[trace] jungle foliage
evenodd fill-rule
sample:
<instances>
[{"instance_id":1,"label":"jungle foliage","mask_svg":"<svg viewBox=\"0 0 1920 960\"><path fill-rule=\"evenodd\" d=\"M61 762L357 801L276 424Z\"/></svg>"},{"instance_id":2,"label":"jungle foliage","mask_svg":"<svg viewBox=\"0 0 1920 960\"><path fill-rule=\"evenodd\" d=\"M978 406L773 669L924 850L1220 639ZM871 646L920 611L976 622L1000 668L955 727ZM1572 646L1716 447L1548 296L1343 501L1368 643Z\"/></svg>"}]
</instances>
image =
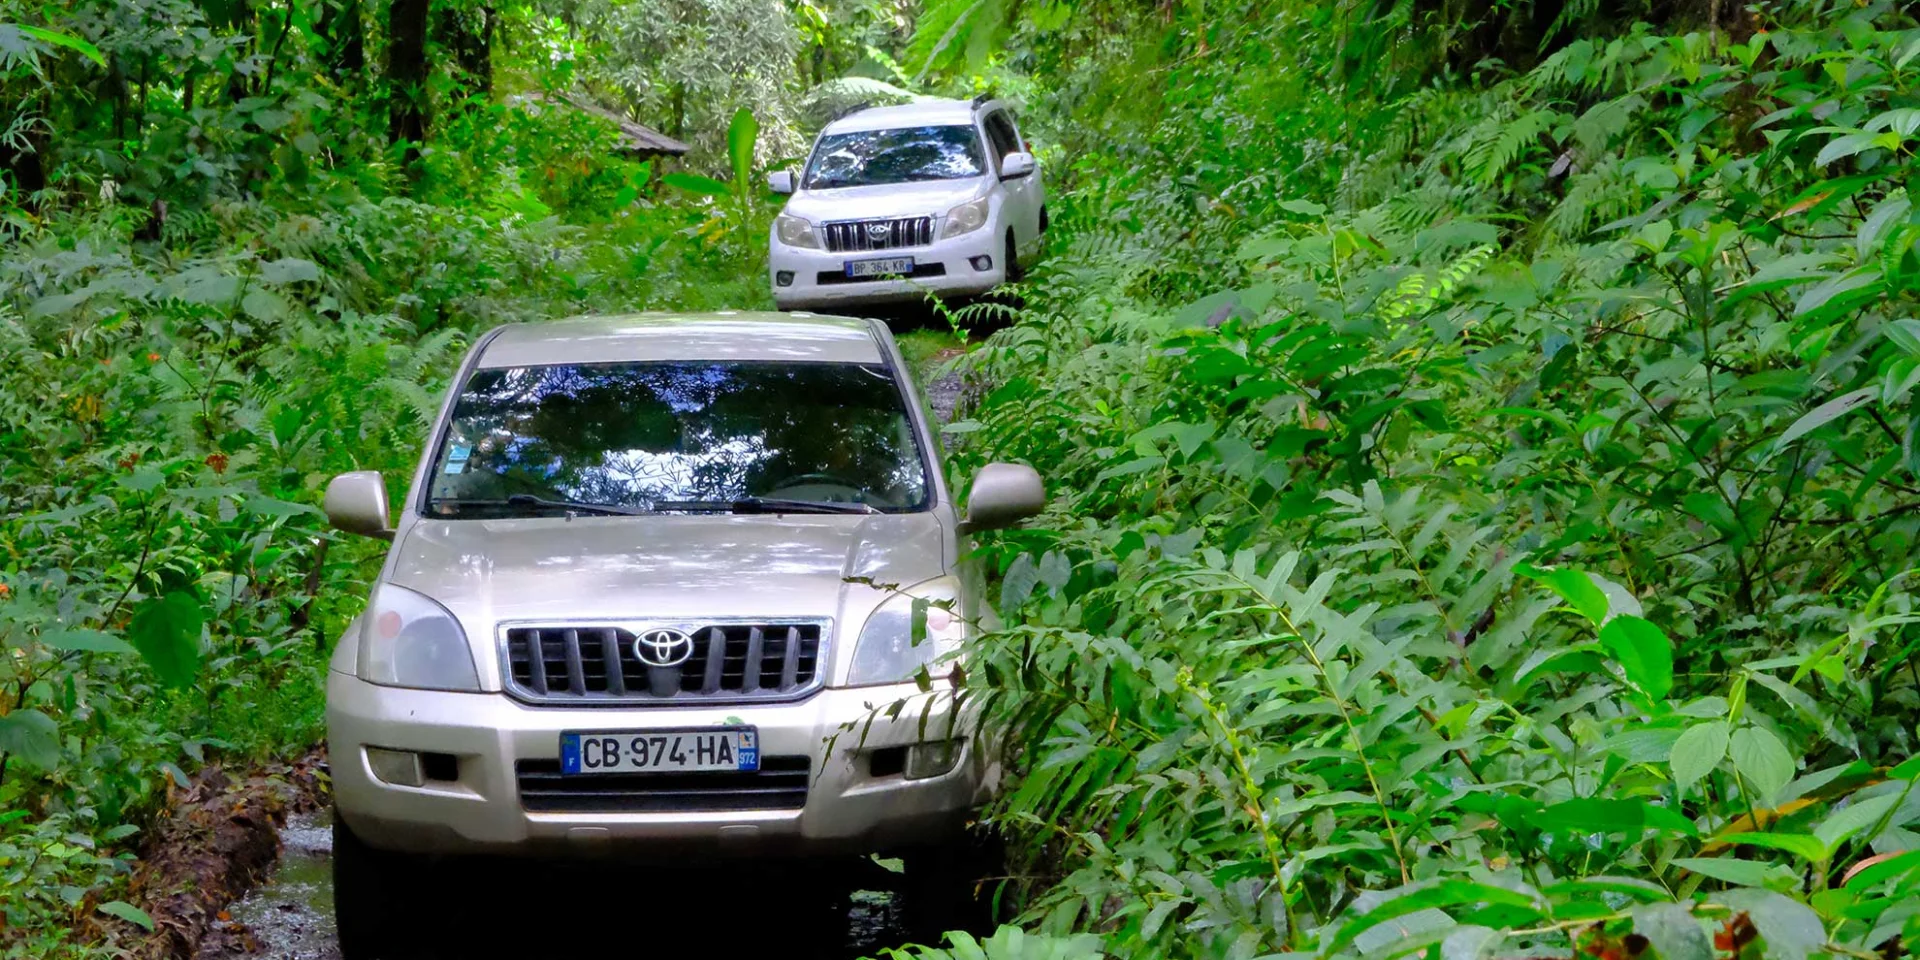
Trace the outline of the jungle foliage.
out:
<instances>
[{"instance_id":1,"label":"jungle foliage","mask_svg":"<svg viewBox=\"0 0 1920 960\"><path fill-rule=\"evenodd\" d=\"M1005 84L1025 95L1051 169L1070 171L1054 200L1055 246L1018 322L966 358L978 402L950 431L959 477L987 459L1022 459L1047 475L1054 500L1042 521L990 544L1008 629L977 642L970 667L1018 779L995 813L1019 851L1006 888L1030 930L1059 937L1092 931L1108 956L1538 957L1895 957L1920 944L1919 637L1915 574L1920 509L1920 220L1910 200L1920 126L1920 29L1897 3L1611 4L935 4L923 16L918 50L935 69Z\"/></svg>"},{"instance_id":2,"label":"jungle foliage","mask_svg":"<svg viewBox=\"0 0 1920 960\"><path fill-rule=\"evenodd\" d=\"M960 362L971 395L949 432L956 478L991 458L1036 464L1055 497L1039 522L986 541L1007 629L975 644L969 668L1014 777L992 816L1013 842L1012 878L998 887L1021 926L902 953L922 957L1564 957L1774 960L1896 957L1920 943L1920 672L1915 585L1920 426L1920 217L1909 196L1920 129L1920 29L1898 3L1387 0L1300 2L590 0L489 4L459 0L69 0L0 6L0 232L0 955L43 957L110 949L151 919L116 897L143 826L198 765L300 750L317 738L323 656L361 595L377 547L326 531L313 505L335 471L404 468L466 336L494 323L595 310L762 305L766 198L750 181L834 111L867 98L993 90L1019 101L1053 193L1050 261L1021 287L1025 306L960 312L1015 320ZM578 95L692 143L686 161L626 157L613 126L588 112L528 107L531 96Z\"/></svg>"},{"instance_id":3,"label":"jungle foliage","mask_svg":"<svg viewBox=\"0 0 1920 960\"><path fill-rule=\"evenodd\" d=\"M59 5L0 4L0 167L0 609L0 956L40 958L113 951L154 922L121 895L144 829L200 766L302 754L320 739L324 660L377 566L377 546L328 531L316 507L327 479L345 469L379 469L404 478L449 374L472 334L496 324L595 311L763 305L768 300L757 246L772 211L761 195L706 178L751 162L759 124L718 93L703 92L694 152L683 159L637 156L604 114L568 107L568 96L657 127L670 121L651 100L595 85L579 68L615 69L621 56L563 5L351 0L312 3L77 0ZM797 103L816 64L791 9L776 2L760 32L780 34L764 69L786 71L784 94ZM821 26L813 36L844 58L848 41Z\"/></svg>"}]
</instances>

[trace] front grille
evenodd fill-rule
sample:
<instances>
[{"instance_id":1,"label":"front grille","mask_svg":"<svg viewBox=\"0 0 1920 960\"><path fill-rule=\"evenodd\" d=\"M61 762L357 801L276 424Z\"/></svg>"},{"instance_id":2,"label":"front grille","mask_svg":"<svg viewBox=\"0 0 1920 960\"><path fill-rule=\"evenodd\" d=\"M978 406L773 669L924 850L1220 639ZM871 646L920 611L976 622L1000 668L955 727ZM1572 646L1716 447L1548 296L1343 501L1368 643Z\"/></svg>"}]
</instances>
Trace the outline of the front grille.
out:
<instances>
[{"instance_id":1,"label":"front grille","mask_svg":"<svg viewBox=\"0 0 1920 960\"><path fill-rule=\"evenodd\" d=\"M800 809L805 806L810 780L810 760L803 756L764 756L759 772L637 773L562 775L559 760L520 760L516 769L522 807L529 812L684 812Z\"/></svg>"},{"instance_id":2,"label":"front grille","mask_svg":"<svg viewBox=\"0 0 1920 960\"><path fill-rule=\"evenodd\" d=\"M633 644L643 629L657 629L659 624L513 627L506 630L506 655L511 692L523 700L566 705L709 702L760 699L790 699L811 691L820 679L826 622L695 624L675 627L693 638L691 657L675 667L659 667L640 661Z\"/></svg>"},{"instance_id":3,"label":"front grille","mask_svg":"<svg viewBox=\"0 0 1920 960\"><path fill-rule=\"evenodd\" d=\"M816 282L821 285L831 285L880 281L892 278L876 277L850 277L843 271L822 271L817 274ZM946 275L945 265L941 263L917 263L911 272L903 276L910 278L938 277Z\"/></svg>"},{"instance_id":4,"label":"front grille","mask_svg":"<svg viewBox=\"0 0 1920 960\"><path fill-rule=\"evenodd\" d=\"M933 217L914 217L897 219L831 222L824 224L827 249L832 252L884 250L923 246L931 243L933 238Z\"/></svg>"}]
</instances>

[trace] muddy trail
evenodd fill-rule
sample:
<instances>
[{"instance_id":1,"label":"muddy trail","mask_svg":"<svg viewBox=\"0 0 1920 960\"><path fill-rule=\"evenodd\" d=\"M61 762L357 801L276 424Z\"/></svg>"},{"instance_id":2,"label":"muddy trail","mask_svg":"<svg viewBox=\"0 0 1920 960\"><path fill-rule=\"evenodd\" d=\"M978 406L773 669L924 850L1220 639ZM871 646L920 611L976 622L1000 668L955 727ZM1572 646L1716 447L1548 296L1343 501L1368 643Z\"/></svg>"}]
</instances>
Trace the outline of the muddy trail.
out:
<instances>
[{"instance_id":1,"label":"muddy trail","mask_svg":"<svg viewBox=\"0 0 1920 960\"><path fill-rule=\"evenodd\" d=\"M434 897L421 922L445 933L439 957L510 957L536 960L647 955L670 957L852 960L907 942L896 861L872 860L859 863L853 888L832 917L800 917L778 907L807 877L770 874L747 867L716 873L602 865L494 864L486 878L470 878L492 895L463 898ZM223 911L193 960L338 960L331 877L332 833L328 810L294 814L280 831L282 853L267 881ZM963 386L956 376L930 378L923 388L939 422L950 420Z\"/></svg>"},{"instance_id":2,"label":"muddy trail","mask_svg":"<svg viewBox=\"0 0 1920 960\"><path fill-rule=\"evenodd\" d=\"M647 954L670 957L797 957L838 960L868 956L906 941L898 892L888 889L854 890L839 921L820 924L783 922L766 908L795 878L762 876L749 869L729 874L723 881L697 880L670 870L584 866L558 867L516 863L500 865L505 874L498 879L509 900L518 900L541 918L528 924L482 900L442 913L446 901L436 898L436 914L421 921L445 931L441 958L507 956L532 960ZM226 918L202 948L196 960L341 960L336 946L331 887L331 830L326 811L292 817L282 831L283 855L269 881L225 911ZM873 886L885 887L891 862L873 862Z\"/></svg>"}]
</instances>

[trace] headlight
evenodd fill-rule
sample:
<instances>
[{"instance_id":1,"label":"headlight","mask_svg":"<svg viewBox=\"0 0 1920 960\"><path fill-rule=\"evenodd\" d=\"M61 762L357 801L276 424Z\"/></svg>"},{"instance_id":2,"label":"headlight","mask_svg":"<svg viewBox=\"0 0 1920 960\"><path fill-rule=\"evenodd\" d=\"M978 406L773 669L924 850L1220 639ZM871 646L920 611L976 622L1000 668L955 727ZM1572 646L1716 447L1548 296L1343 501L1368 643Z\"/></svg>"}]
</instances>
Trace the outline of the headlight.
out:
<instances>
[{"instance_id":1,"label":"headlight","mask_svg":"<svg viewBox=\"0 0 1920 960\"><path fill-rule=\"evenodd\" d=\"M387 582L377 586L362 620L358 668L361 679L372 683L401 687L458 691L479 691L476 669L464 631L448 610L421 594Z\"/></svg>"},{"instance_id":2,"label":"headlight","mask_svg":"<svg viewBox=\"0 0 1920 960\"><path fill-rule=\"evenodd\" d=\"M776 233L781 242L790 246L816 249L819 245L812 223L804 219L781 214L775 220Z\"/></svg>"},{"instance_id":3,"label":"headlight","mask_svg":"<svg viewBox=\"0 0 1920 960\"><path fill-rule=\"evenodd\" d=\"M959 649L966 632L958 609L959 585L953 578L938 578L901 590L882 604L868 617L857 642L848 681L849 685L887 684L914 680L923 668L933 677L946 676L952 665L947 655Z\"/></svg>"},{"instance_id":4,"label":"headlight","mask_svg":"<svg viewBox=\"0 0 1920 960\"><path fill-rule=\"evenodd\" d=\"M989 199L984 197L952 208L947 214L943 234L943 239L960 236L978 229L987 223L989 212Z\"/></svg>"}]
</instances>

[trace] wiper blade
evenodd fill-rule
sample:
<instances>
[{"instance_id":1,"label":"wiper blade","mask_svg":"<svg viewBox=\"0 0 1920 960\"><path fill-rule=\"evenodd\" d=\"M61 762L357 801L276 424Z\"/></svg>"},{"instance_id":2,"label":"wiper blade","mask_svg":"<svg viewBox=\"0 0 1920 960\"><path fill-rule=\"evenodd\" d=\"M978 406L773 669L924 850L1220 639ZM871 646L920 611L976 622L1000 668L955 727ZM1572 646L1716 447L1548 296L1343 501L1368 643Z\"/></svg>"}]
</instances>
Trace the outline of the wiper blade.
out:
<instances>
[{"instance_id":1,"label":"wiper blade","mask_svg":"<svg viewBox=\"0 0 1920 960\"><path fill-rule=\"evenodd\" d=\"M641 515L650 511L611 504L605 504L552 500L528 494L514 494L503 500L488 499L436 498L431 502L435 506L451 506L456 508L466 506L490 507L513 506L528 506L604 515Z\"/></svg>"},{"instance_id":2,"label":"wiper blade","mask_svg":"<svg viewBox=\"0 0 1920 960\"><path fill-rule=\"evenodd\" d=\"M881 512L866 503L748 497L730 501L658 501L653 506L656 511L727 512L738 514L781 513L852 514L873 514Z\"/></svg>"},{"instance_id":3,"label":"wiper blade","mask_svg":"<svg viewBox=\"0 0 1920 960\"><path fill-rule=\"evenodd\" d=\"M505 499L508 504L519 506L533 506L607 515L637 515L648 511L613 504L607 504L552 500L529 494L514 494Z\"/></svg>"}]
</instances>

